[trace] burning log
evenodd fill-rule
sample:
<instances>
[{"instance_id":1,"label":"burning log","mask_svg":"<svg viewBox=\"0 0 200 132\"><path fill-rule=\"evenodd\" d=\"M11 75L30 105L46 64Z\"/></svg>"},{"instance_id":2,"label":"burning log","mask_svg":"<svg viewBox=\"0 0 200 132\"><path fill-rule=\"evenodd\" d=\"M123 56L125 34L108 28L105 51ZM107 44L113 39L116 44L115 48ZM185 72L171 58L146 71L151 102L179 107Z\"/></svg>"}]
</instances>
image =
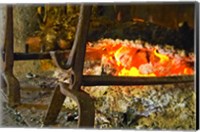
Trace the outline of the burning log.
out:
<instances>
[{"instance_id":1,"label":"burning log","mask_svg":"<svg viewBox=\"0 0 200 132\"><path fill-rule=\"evenodd\" d=\"M145 46L145 47L132 41L127 41L108 39L103 39L93 43L89 42L87 43L85 60L84 75L83 81L83 85L119 85L123 83L123 85L140 85L159 84L183 82L192 82L194 79L193 75L194 73L193 65L194 63L194 55L187 56L183 54L178 54L173 50L162 49L158 47L152 46L149 44ZM106 76L90 76L93 75L102 75L106 73ZM62 81L61 77L57 77ZM60 57L60 62L63 57ZM91 69L96 69L95 72ZM121 77L115 77L119 75ZM184 75L186 76L179 76Z\"/></svg>"},{"instance_id":2,"label":"burning log","mask_svg":"<svg viewBox=\"0 0 200 132\"><path fill-rule=\"evenodd\" d=\"M86 54L86 60L101 60L102 68L103 66L103 71L107 74L113 75L116 76L164 76L185 75L190 75L194 74L193 66L194 62L194 56L189 56L189 57L175 53L175 51L172 51L158 47L152 46L145 47L132 41L127 41L107 39L101 39L103 40L99 40L97 43L91 44L93 43L88 43Z\"/></svg>"}]
</instances>

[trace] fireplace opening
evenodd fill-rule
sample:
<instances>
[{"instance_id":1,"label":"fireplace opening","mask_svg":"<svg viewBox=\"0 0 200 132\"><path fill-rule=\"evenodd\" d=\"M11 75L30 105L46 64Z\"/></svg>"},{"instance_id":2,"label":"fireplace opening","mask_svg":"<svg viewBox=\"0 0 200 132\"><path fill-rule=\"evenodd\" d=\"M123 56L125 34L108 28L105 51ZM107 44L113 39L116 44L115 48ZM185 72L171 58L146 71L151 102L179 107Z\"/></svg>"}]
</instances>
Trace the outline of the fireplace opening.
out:
<instances>
[{"instance_id":1,"label":"fireplace opening","mask_svg":"<svg viewBox=\"0 0 200 132\"><path fill-rule=\"evenodd\" d=\"M195 107L196 99L194 79L195 71L195 61L196 56L194 50L194 31L195 3L162 4L160 3L144 4L133 3L129 4L106 4L99 5L94 4L92 7L91 18L84 18L89 20L89 28L86 43L85 53L78 56L84 58L83 77L81 83L80 91L87 93L93 100L95 109L94 128L117 128L140 129L175 129L187 130L195 129L196 125L196 111ZM38 21L38 28L23 40L24 44L17 45L26 51L14 53L15 67L14 66L15 74L22 86L21 91L22 96L21 99L22 105L19 105L15 110L20 111L26 123L31 127L43 126L42 118L44 118L47 107L55 94L54 90L59 87L60 82L66 85L71 85L72 90L77 77L73 68L67 69L58 68L52 61L56 54L57 65L65 67L70 57L70 53L73 49L74 42L76 39L77 24L79 20L80 12L80 5L53 5L41 5L35 6L35 16ZM79 107L72 98L66 97L61 112L58 116L56 124L47 126L51 127L75 127L78 123L80 113L78 113ZM22 63L27 63L28 67L32 67L27 60L33 60L33 66L37 66L36 70L29 72L21 70L23 66ZM18 7L14 5L14 9L26 9L27 7ZM76 65L74 60L72 66ZM84 47L78 46L79 49ZM76 54L74 58L78 58ZM35 65L39 60L39 64Z\"/></svg>"}]
</instances>

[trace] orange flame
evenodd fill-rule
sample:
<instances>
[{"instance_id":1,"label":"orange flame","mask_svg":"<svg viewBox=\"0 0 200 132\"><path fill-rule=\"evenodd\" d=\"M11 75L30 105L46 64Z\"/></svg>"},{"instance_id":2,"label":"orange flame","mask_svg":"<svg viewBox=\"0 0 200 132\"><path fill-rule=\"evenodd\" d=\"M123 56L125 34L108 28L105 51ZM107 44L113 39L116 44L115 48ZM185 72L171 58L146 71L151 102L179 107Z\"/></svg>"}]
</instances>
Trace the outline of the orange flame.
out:
<instances>
[{"instance_id":1,"label":"orange flame","mask_svg":"<svg viewBox=\"0 0 200 132\"><path fill-rule=\"evenodd\" d=\"M190 75L194 74L193 66L191 64L195 63L192 61L187 61L190 60L186 57L181 57L180 55L177 57L174 56L173 53L169 54L163 53L159 53L159 49L153 48L145 48L140 46L136 46L132 41L122 41L116 40L116 41L109 39L106 39L98 41L98 43L92 46L87 46L86 58L91 58L95 59L95 56L101 59L102 63L102 65L109 65L109 67L113 68L115 72L111 74L118 76L162 76L183 75Z\"/></svg>"},{"instance_id":2,"label":"orange flame","mask_svg":"<svg viewBox=\"0 0 200 132\"><path fill-rule=\"evenodd\" d=\"M169 57L166 55L165 55L158 53L156 49L152 52L154 52L154 56L155 55L160 59L159 63L161 63L161 64L169 61Z\"/></svg>"}]
</instances>

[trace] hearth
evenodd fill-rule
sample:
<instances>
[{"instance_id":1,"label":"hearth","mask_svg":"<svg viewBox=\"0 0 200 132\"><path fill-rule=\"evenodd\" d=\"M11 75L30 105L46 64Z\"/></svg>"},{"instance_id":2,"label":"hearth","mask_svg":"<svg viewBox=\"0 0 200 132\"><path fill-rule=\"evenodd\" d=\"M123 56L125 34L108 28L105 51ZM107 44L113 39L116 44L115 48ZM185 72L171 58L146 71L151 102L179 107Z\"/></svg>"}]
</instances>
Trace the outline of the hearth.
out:
<instances>
[{"instance_id":1,"label":"hearth","mask_svg":"<svg viewBox=\"0 0 200 132\"><path fill-rule=\"evenodd\" d=\"M90 38L94 33L89 32L90 26L90 20L92 13L92 5L86 5L82 4L80 8L80 12L79 19L74 41L71 49L59 51L46 51L39 53L34 53L28 52L29 46L27 43L26 48L26 52L22 53L13 53L13 13L12 6L7 6L6 44L5 42L3 57L4 61L4 71L3 75L7 88L8 103L12 106L19 105L20 103L20 89L19 82L13 74L13 67L14 61L23 60L52 59L55 65L61 69L68 70L70 73L69 83L60 82L60 87L56 88L43 123L47 125L55 121L63 104L66 97L67 96L71 97L78 105L79 114L78 125L80 127L94 127L95 111L94 101L90 96L90 95L83 90L82 86L114 86L118 85L123 86L132 86L140 85L138 86L148 85L185 83L194 82L195 68L194 70L195 57L194 53L191 53L191 49L186 50L188 46L177 45L171 46L163 43L159 45L151 44L155 41L152 38L152 43L148 43L147 40L141 40L142 38L133 41L128 38L123 40L120 37L120 33L111 38L112 32L99 35L104 38L95 40ZM92 61L96 61L100 68L100 73L96 74L90 72L87 68L87 63L91 63ZM141 19L133 19L137 26L145 24L148 26L152 23L146 23ZM117 20L121 21L120 12L117 16ZM186 22L182 28L188 28ZM127 24L123 30L128 31ZM180 50L177 48L184 48ZM133 28L134 26L128 25Z\"/></svg>"}]
</instances>

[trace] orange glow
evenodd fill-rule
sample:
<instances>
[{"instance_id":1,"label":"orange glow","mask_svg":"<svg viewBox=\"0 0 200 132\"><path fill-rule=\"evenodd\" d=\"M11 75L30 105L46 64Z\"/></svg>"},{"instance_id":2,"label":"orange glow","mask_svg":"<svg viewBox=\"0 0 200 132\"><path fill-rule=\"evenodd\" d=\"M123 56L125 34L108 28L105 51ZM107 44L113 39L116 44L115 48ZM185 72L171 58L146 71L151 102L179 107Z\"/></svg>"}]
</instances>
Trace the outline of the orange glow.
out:
<instances>
[{"instance_id":1,"label":"orange glow","mask_svg":"<svg viewBox=\"0 0 200 132\"><path fill-rule=\"evenodd\" d=\"M155 55L160 59L159 63L164 63L169 61L169 57L167 55L159 54L155 48L154 52L154 56Z\"/></svg>"},{"instance_id":2,"label":"orange glow","mask_svg":"<svg viewBox=\"0 0 200 132\"><path fill-rule=\"evenodd\" d=\"M151 76L156 76L154 73L146 74L139 73L141 72L135 67L133 67L129 70L128 70L124 68L120 71L118 75L121 76L142 76L140 77L144 76L142 77Z\"/></svg>"},{"instance_id":3,"label":"orange glow","mask_svg":"<svg viewBox=\"0 0 200 132\"><path fill-rule=\"evenodd\" d=\"M86 59L101 59L102 66L105 66L114 69L112 75L119 76L145 76L143 77L150 76L162 76L185 75L190 75L194 74L193 66L194 60L194 58L190 58L185 56L178 55L174 53L173 54L172 50L170 54L169 50L166 54L162 49L156 48L152 46L149 46L149 48L144 47L140 45L136 45L134 42L125 40L127 41L107 39L103 39L105 40L100 40L92 46L88 44L87 47L86 55ZM158 50L162 50L162 54L160 51Z\"/></svg>"}]
</instances>

